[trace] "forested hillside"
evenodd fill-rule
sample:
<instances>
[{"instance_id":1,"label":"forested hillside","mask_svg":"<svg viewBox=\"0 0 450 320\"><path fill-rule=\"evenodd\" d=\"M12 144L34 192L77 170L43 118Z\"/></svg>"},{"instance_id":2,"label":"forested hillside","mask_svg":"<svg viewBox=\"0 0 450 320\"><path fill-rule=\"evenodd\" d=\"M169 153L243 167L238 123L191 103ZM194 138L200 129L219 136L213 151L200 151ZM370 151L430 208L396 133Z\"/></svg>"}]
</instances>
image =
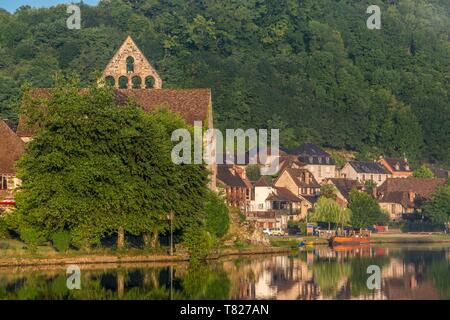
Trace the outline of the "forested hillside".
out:
<instances>
[{"instance_id":1,"label":"forested hillside","mask_svg":"<svg viewBox=\"0 0 450 320\"><path fill-rule=\"evenodd\" d=\"M69 30L66 26L67 13L65 5L39 10L23 7L13 14L0 10L0 113L2 117L18 119L11 107L20 96L21 88L26 82L35 87L49 87L52 83L52 75L58 71L80 75L85 85L101 71L128 34L132 35L162 76L165 87L212 87L216 126L220 128L281 128L282 145L288 147L307 140L329 147L360 151L361 157L375 155L406 155L411 159L450 164L450 1L445 0L144 0L104 0L96 7L82 6L82 30ZM366 27L367 7L374 4L379 5L382 12L382 30L370 30Z\"/></svg>"}]
</instances>

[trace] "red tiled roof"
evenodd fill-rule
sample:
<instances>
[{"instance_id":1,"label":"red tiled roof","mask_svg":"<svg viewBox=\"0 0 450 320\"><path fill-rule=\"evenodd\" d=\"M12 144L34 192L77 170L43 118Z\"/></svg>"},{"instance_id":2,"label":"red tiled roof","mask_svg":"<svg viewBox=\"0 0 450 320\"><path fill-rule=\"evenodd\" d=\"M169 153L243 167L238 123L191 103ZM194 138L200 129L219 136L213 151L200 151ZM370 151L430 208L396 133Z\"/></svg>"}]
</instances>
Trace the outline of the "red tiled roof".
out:
<instances>
[{"instance_id":1,"label":"red tiled roof","mask_svg":"<svg viewBox=\"0 0 450 320\"><path fill-rule=\"evenodd\" d=\"M386 193L397 192L412 192L425 198L429 198L438 186L446 184L446 179L424 178L412 178L389 178L379 187L378 191Z\"/></svg>"},{"instance_id":2,"label":"red tiled roof","mask_svg":"<svg viewBox=\"0 0 450 320\"><path fill-rule=\"evenodd\" d=\"M144 110L148 112L154 111L157 107L166 107L173 112L178 114L186 120L190 124L194 124L194 121L207 121L211 100L211 93L210 89L114 89L118 104L123 104L132 99ZM19 125L17 131L18 136L29 137L33 135L36 128L27 128L26 124L27 120L25 116L20 116ZM31 94L34 98L50 98L50 89L41 88L41 89L32 89ZM81 93L87 89L80 89Z\"/></svg>"},{"instance_id":3,"label":"red tiled roof","mask_svg":"<svg viewBox=\"0 0 450 320\"><path fill-rule=\"evenodd\" d=\"M15 174L15 162L22 156L25 151L25 147L24 143L11 129L4 121L0 120L0 174Z\"/></svg>"}]
</instances>

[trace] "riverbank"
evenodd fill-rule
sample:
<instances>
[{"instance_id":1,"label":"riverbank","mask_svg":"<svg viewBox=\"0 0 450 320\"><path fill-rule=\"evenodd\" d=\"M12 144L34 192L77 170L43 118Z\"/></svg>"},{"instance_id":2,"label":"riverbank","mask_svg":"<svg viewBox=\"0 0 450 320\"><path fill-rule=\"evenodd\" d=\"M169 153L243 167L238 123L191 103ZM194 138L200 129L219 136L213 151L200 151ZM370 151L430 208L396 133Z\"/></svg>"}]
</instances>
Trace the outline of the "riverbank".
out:
<instances>
[{"instance_id":1,"label":"riverbank","mask_svg":"<svg viewBox=\"0 0 450 320\"><path fill-rule=\"evenodd\" d=\"M15 240L4 240L0 242L0 268L11 267L29 266L50 265L68 265L72 264L79 265L106 264L137 263L166 263L185 262L189 260L187 254L183 253L178 253L172 256L167 254L164 250L151 251L147 250L133 249L121 251L110 249L104 249L94 250L90 252L74 251L70 251L67 253L59 253L50 247L46 246L39 247L37 251L32 253L25 248L23 243ZM270 246L221 247L214 253L209 256L207 260L214 260L229 256L245 256L284 253L290 252L298 247L299 243L303 241L306 246L311 246L328 245L327 239L316 237L288 237L270 237ZM370 243L375 244L405 244L450 243L450 235L440 234L386 233L372 234Z\"/></svg>"},{"instance_id":2,"label":"riverbank","mask_svg":"<svg viewBox=\"0 0 450 320\"><path fill-rule=\"evenodd\" d=\"M430 243L450 243L450 235L447 235L440 233L375 233L371 235L370 243L376 244L391 243L396 243L400 244L405 243L415 244ZM307 245L313 246L320 245L327 245L328 241L324 238L309 236L304 236L292 237L286 236L288 237L271 237L270 240L272 246L277 247L297 247L299 243L303 241Z\"/></svg>"},{"instance_id":3,"label":"riverbank","mask_svg":"<svg viewBox=\"0 0 450 320\"><path fill-rule=\"evenodd\" d=\"M134 249L122 251L108 250L94 250L90 252L71 251L67 253L59 253L52 250L48 247L40 247L36 253L28 253L18 250L19 254L14 255L14 250L10 250L8 254L0 254L0 268L29 266L50 265L79 265L102 264L143 263L160 263L185 262L189 260L188 254L176 254L172 256L161 252L147 252L143 250ZM209 260L214 260L229 256L244 256L282 253L286 253L292 250L289 246L276 247L260 246L248 246L239 248L233 247L225 247L221 248L207 258ZM11 241L4 241L1 243L11 243L17 246L21 242Z\"/></svg>"}]
</instances>

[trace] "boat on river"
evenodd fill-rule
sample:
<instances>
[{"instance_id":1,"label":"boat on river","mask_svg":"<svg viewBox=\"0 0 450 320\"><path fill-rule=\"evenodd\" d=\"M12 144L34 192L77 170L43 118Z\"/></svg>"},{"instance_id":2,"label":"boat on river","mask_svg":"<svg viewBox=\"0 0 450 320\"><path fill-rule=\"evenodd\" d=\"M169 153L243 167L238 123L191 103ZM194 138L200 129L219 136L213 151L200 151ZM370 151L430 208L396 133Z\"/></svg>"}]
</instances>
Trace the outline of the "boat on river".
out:
<instances>
[{"instance_id":1,"label":"boat on river","mask_svg":"<svg viewBox=\"0 0 450 320\"><path fill-rule=\"evenodd\" d=\"M355 245L368 244L370 241L370 232L366 231L362 231L361 233L349 235L337 235L333 236L328 239L329 244L333 246L346 245Z\"/></svg>"}]
</instances>

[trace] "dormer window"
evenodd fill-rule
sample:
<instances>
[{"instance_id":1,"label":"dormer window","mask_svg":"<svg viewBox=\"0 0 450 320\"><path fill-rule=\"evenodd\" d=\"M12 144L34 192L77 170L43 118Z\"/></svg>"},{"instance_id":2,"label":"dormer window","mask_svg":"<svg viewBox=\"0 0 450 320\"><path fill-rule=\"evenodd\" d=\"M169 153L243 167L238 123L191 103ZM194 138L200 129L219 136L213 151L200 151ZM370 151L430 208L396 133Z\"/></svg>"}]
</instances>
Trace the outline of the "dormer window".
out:
<instances>
[{"instance_id":1,"label":"dormer window","mask_svg":"<svg viewBox=\"0 0 450 320\"><path fill-rule=\"evenodd\" d=\"M395 170L399 171L400 170L400 166L399 163L396 163L395 168Z\"/></svg>"},{"instance_id":2,"label":"dormer window","mask_svg":"<svg viewBox=\"0 0 450 320\"><path fill-rule=\"evenodd\" d=\"M404 165L405 169L405 170L409 171L410 169L409 165L407 164Z\"/></svg>"},{"instance_id":3,"label":"dormer window","mask_svg":"<svg viewBox=\"0 0 450 320\"><path fill-rule=\"evenodd\" d=\"M325 159L326 164L329 164L330 163L330 159L331 158L327 157Z\"/></svg>"},{"instance_id":4,"label":"dormer window","mask_svg":"<svg viewBox=\"0 0 450 320\"><path fill-rule=\"evenodd\" d=\"M311 155L309 158L309 162L312 163L313 163L313 158Z\"/></svg>"},{"instance_id":5,"label":"dormer window","mask_svg":"<svg viewBox=\"0 0 450 320\"><path fill-rule=\"evenodd\" d=\"M320 157L318 157L318 163L321 164L322 162L322 158Z\"/></svg>"}]
</instances>

